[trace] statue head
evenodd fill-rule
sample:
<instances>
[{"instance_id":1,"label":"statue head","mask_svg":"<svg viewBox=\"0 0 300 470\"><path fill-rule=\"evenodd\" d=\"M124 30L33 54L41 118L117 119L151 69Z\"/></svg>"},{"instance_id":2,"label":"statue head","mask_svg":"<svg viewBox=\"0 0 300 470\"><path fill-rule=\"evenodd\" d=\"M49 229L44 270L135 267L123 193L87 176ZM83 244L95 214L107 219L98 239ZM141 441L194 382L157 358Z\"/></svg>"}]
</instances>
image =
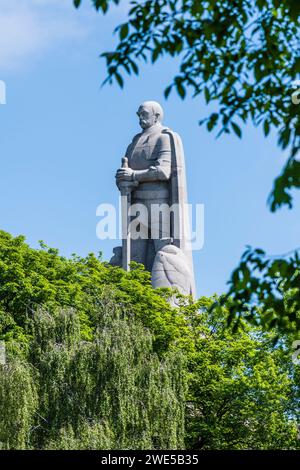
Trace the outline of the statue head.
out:
<instances>
[{"instance_id":1,"label":"statue head","mask_svg":"<svg viewBox=\"0 0 300 470\"><path fill-rule=\"evenodd\" d=\"M163 110L161 106L158 102L152 101L144 101L139 107L137 114L139 118L139 121L140 125L144 130L151 127L157 123L162 122L163 116Z\"/></svg>"}]
</instances>

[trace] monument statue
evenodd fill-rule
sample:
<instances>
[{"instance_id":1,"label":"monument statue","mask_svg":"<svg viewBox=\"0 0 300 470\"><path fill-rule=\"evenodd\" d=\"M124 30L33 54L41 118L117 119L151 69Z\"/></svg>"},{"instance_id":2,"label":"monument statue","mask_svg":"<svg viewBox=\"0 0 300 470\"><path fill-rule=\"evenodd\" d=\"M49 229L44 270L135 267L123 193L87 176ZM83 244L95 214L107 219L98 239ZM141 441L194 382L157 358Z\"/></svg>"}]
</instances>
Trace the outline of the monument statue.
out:
<instances>
[{"instance_id":1,"label":"monument statue","mask_svg":"<svg viewBox=\"0 0 300 470\"><path fill-rule=\"evenodd\" d=\"M182 294L194 296L195 292L192 254L190 241L184 156L183 147L179 135L168 128L162 125L163 111L159 103L152 101L146 101L139 106L137 113L142 131L135 136L127 149L125 156L122 160L122 167L116 172L116 183L126 204L122 204L123 236L123 246L115 248L111 263L115 265L121 265L128 270L130 261L141 263L151 272L152 283L153 287L176 287ZM139 214L137 218L133 220L133 214Z\"/></svg>"}]
</instances>

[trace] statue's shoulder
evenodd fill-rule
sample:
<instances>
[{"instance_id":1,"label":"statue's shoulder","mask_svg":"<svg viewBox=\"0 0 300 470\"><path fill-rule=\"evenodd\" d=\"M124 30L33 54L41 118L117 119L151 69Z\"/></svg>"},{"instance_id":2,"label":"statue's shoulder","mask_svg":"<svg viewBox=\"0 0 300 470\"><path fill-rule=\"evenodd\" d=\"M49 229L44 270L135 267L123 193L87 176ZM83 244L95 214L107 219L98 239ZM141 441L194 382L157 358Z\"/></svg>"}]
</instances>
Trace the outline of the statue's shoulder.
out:
<instances>
[{"instance_id":1,"label":"statue's shoulder","mask_svg":"<svg viewBox=\"0 0 300 470\"><path fill-rule=\"evenodd\" d=\"M181 143L181 138L179 134L171 129L171 128L166 127L162 129L162 134L170 136L173 140L175 144L179 142Z\"/></svg>"},{"instance_id":2,"label":"statue's shoulder","mask_svg":"<svg viewBox=\"0 0 300 470\"><path fill-rule=\"evenodd\" d=\"M170 142L170 134L172 131L168 128L162 128L158 134L157 133L157 137L156 137L159 142L163 144L168 142L169 140Z\"/></svg>"},{"instance_id":3,"label":"statue's shoulder","mask_svg":"<svg viewBox=\"0 0 300 470\"><path fill-rule=\"evenodd\" d=\"M132 139L131 143L128 145L126 153L126 156L129 158L139 139L142 134L143 133L137 133Z\"/></svg>"},{"instance_id":4,"label":"statue's shoulder","mask_svg":"<svg viewBox=\"0 0 300 470\"><path fill-rule=\"evenodd\" d=\"M134 143L142 136L142 132L141 132L137 134L132 138L132 143Z\"/></svg>"},{"instance_id":5,"label":"statue's shoulder","mask_svg":"<svg viewBox=\"0 0 300 470\"><path fill-rule=\"evenodd\" d=\"M174 131L171 129L167 127L163 127L165 128L162 128L160 136L162 137L160 138L166 139L166 138L170 139L170 135L172 138L174 135Z\"/></svg>"},{"instance_id":6,"label":"statue's shoulder","mask_svg":"<svg viewBox=\"0 0 300 470\"><path fill-rule=\"evenodd\" d=\"M167 127L163 127L161 132L163 133L161 134L172 134L174 133L173 130Z\"/></svg>"},{"instance_id":7,"label":"statue's shoulder","mask_svg":"<svg viewBox=\"0 0 300 470\"><path fill-rule=\"evenodd\" d=\"M164 127L162 130L162 134L167 134L173 136L175 138L181 137L179 135L179 134L172 129L167 127Z\"/></svg>"}]
</instances>

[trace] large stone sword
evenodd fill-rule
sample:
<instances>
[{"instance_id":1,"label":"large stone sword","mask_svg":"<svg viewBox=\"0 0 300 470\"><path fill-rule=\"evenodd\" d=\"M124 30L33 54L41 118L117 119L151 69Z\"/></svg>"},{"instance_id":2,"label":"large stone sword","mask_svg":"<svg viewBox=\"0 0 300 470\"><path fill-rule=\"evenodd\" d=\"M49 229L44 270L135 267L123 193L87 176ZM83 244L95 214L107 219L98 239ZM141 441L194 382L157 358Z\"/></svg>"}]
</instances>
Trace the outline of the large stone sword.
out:
<instances>
[{"instance_id":1,"label":"large stone sword","mask_svg":"<svg viewBox=\"0 0 300 470\"><path fill-rule=\"evenodd\" d=\"M130 220L131 194L132 189L139 184L136 182L130 182L124 181L119 184L121 195L122 226L122 266L124 270L128 271L130 270L131 252ZM128 158L123 156L121 168L128 168Z\"/></svg>"}]
</instances>

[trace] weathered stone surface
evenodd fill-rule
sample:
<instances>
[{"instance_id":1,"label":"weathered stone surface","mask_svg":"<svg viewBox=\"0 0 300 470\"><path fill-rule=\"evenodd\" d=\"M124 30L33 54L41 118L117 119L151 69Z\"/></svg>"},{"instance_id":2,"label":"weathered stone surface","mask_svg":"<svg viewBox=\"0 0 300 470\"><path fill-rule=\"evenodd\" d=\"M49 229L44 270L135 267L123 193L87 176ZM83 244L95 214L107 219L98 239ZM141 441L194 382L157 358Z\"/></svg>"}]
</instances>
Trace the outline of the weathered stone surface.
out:
<instances>
[{"instance_id":1,"label":"weathered stone surface","mask_svg":"<svg viewBox=\"0 0 300 470\"><path fill-rule=\"evenodd\" d=\"M189 295L191 291L191 286L192 282L191 275L188 265L188 260L182 251L174 245L167 245L159 250L156 254L153 265L152 272L152 285L156 288L163 287L176 288L182 295Z\"/></svg>"}]
</instances>

